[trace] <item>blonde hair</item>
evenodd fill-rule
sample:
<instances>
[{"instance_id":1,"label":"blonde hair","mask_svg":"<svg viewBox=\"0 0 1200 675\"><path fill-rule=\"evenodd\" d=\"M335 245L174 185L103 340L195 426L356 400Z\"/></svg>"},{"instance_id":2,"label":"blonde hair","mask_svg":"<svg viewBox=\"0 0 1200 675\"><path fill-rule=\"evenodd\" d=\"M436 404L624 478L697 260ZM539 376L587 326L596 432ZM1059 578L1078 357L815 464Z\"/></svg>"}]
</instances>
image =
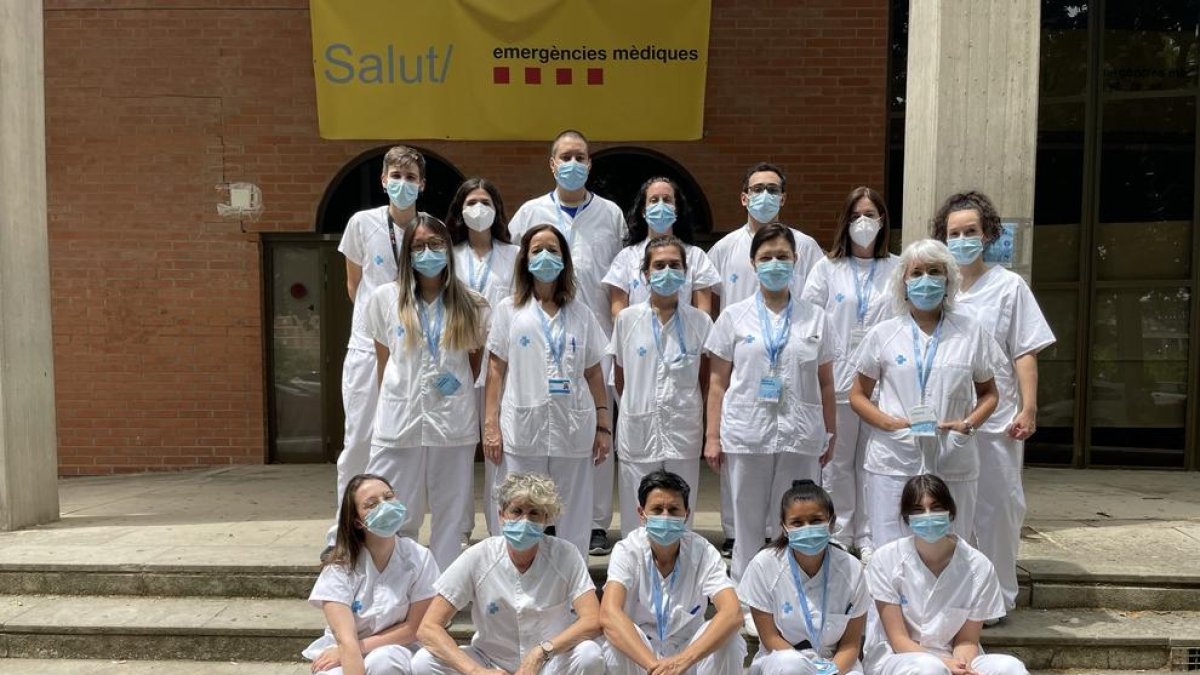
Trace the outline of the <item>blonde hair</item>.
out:
<instances>
[{"instance_id":1,"label":"blonde hair","mask_svg":"<svg viewBox=\"0 0 1200 675\"><path fill-rule=\"evenodd\" d=\"M923 239L912 242L904 250L892 274L892 286L894 307L897 314L903 316L911 313L907 301L907 292L906 281L909 267L916 262L928 264L940 263L946 268L946 291L943 305L944 311L950 311L961 283L961 275L957 263L945 244L935 239Z\"/></svg>"},{"instance_id":2,"label":"blonde hair","mask_svg":"<svg viewBox=\"0 0 1200 675\"><path fill-rule=\"evenodd\" d=\"M517 473L508 475L496 489L496 498L502 512L515 501L520 500L545 512L548 521L556 520L562 509L562 503L555 484L547 475L536 473Z\"/></svg>"},{"instance_id":3,"label":"blonde hair","mask_svg":"<svg viewBox=\"0 0 1200 675\"><path fill-rule=\"evenodd\" d=\"M486 300L463 285L455 273L455 265L448 228L442 221L425 213L419 213L405 228L399 263L398 283L400 290L398 305L398 317L405 331L405 347L419 350L423 336L417 312L417 279L411 263L411 252L416 231L421 227L428 228L444 241L446 248L447 264L441 275L443 305L445 313L445 321L440 346L445 349L475 351L484 344L483 322L480 316L480 308L486 305Z\"/></svg>"}]
</instances>

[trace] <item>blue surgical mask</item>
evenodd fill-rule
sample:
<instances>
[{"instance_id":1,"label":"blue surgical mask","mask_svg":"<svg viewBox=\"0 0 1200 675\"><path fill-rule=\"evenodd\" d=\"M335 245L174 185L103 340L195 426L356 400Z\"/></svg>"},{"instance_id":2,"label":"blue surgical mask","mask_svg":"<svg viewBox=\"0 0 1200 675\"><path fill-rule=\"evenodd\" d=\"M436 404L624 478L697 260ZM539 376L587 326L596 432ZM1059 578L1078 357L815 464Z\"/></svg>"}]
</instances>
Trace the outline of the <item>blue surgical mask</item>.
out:
<instances>
[{"instance_id":1,"label":"blue surgical mask","mask_svg":"<svg viewBox=\"0 0 1200 675\"><path fill-rule=\"evenodd\" d=\"M447 251L428 248L426 250L411 254L411 260L413 268L421 275L427 277L434 277L440 275L447 265Z\"/></svg>"},{"instance_id":2,"label":"blue surgical mask","mask_svg":"<svg viewBox=\"0 0 1200 675\"><path fill-rule=\"evenodd\" d=\"M686 518L658 515L647 516L645 528L648 538L654 542L664 546L669 546L680 540L686 531Z\"/></svg>"},{"instance_id":3,"label":"blue surgical mask","mask_svg":"<svg viewBox=\"0 0 1200 675\"><path fill-rule=\"evenodd\" d=\"M765 191L758 193L752 193L749 198L747 208L751 216L759 223L769 223L774 221L780 210L781 202L781 195L770 193Z\"/></svg>"},{"instance_id":4,"label":"blue surgical mask","mask_svg":"<svg viewBox=\"0 0 1200 675\"><path fill-rule=\"evenodd\" d=\"M400 209L406 209L413 205L417 199L420 191L419 184L402 179L394 179L388 178L386 188L389 198L393 205Z\"/></svg>"},{"instance_id":5,"label":"blue surgical mask","mask_svg":"<svg viewBox=\"0 0 1200 675\"><path fill-rule=\"evenodd\" d=\"M664 202L656 202L645 209L644 216L651 230L658 234L662 234L668 231L676 221L676 211L674 205Z\"/></svg>"},{"instance_id":6,"label":"blue surgical mask","mask_svg":"<svg viewBox=\"0 0 1200 675\"><path fill-rule=\"evenodd\" d=\"M978 236L972 236L970 237L961 237L947 240L946 245L957 263L961 266L972 264L982 254L984 247L982 237Z\"/></svg>"},{"instance_id":7,"label":"blue surgical mask","mask_svg":"<svg viewBox=\"0 0 1200 675\"><path fill-rule=\"evenodd\" d=\"M531 257L528 262L527 268L531 274L540 281L548 283L556 280L565 267L561 256L548 250L543 250Z\"/></svg>"},{"instance_id":8,"label":"blue surgical mask","mask_svg":"<svg viewBox=\"0 0 1200 675\"><path fill-rule=\"evenodd\" d=\"M649 278L649 282L652 290L655 294L662 296L670 296L676 294L685 282L686 275L683 270L672 268L664 268L664 269L652 271Z\"/></svg>"},{"instance_id":9,"label":"blue surgical mask","mask_svg":"<svg viewBox=\"0 0 1200 675\"><path fill-rule=\"evenodd\" d=\"M816 555L825 550L829 543L831 534L827 523L818 523L787 530L789 547L801 553L808 555Z\"/></svg>"},{"instance_id":10,"label":"blue surgical mask","mask_svg":"<svg viewBox=\"0 0 1200 675\"><path fill-rule=\"evenodd\" d=\"M555 170L555 176L557 184L563 189L567 191L573 191L581 189L585 186L588 175L589 169L586 164L573 160L559 163Z\"/></svg>"},{"instance_id":11,"label":"blue surgical mask","mask_svg":"<svg viewBox=\"0 0 1200 675\"><path fill-rule=\"evenodd\" d=\"M926 274L919 277L907 279L906 284L907 296L914 306L920 310L927 311L934 309L940 305L945 298L946 286L946 277Z\"/></svg>"},{"instance_id":12,"label":"blue surgical mask","mask_svg":"<svg viewBox=\"0 0 1200 675\"><path fill-rule=\"evenodd\" d=\"M787 288L791 280L794 266L794 262L790 260L770 260L756 264L756 272L759 280L763 287L774 292L781 291Z\"/></svg>"},{"instance_id":13,"label":"blue surgical mask","mask_svg":"<svg viewBox=\"0 0 1200 675\"><path fill-rule=\"evenodd\" d=\"M395 500L387 500L380 503L371 509L364 520L364 524L367 530L380 537L387 537L396 536L405 520L407 507Z\"/></svg>"},{"instance_id":14,"label":"blue surgical mask","mask_svg":"<svg viewBox=\"0 0 1200 675\"><path fill-rule=\"evenodd\" d=\"M910 515L908 518L909 527L915 535L930 543L934 543L947 536L951 530L951 519L948 512L942 511Z\"/></svg>"},{"instance_id":15,"label":"blue surgical mask","mask_svg":"<svg viewBox=\"0 0 1200 675\"><path fill-rule=\"evenodd\" d=\"M503 522L502 531L504 537L512 548L518 551L524 551L538 544L545 537L543 524L524 519L518 520L507 520Z\"/></svg>"}]
</instances>

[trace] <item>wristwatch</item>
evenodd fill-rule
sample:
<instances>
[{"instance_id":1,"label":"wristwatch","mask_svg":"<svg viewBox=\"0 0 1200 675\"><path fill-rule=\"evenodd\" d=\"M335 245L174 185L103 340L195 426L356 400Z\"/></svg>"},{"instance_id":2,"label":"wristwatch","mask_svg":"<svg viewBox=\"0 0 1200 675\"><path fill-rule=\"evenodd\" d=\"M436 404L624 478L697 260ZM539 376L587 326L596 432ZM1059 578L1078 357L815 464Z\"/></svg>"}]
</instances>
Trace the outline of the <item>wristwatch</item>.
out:
<instances>
[{"instance_id":1,"label":"wristwatch","mask_svg":"<svg viewBox=\"0 0 1200 675\"><path fill-rule=\"evenodd\" d=\"M549 639L540 643L540 647L543 653L544 660L548 660L553 654L554 648L553 644Z\"/></svg>"}]
</instances>

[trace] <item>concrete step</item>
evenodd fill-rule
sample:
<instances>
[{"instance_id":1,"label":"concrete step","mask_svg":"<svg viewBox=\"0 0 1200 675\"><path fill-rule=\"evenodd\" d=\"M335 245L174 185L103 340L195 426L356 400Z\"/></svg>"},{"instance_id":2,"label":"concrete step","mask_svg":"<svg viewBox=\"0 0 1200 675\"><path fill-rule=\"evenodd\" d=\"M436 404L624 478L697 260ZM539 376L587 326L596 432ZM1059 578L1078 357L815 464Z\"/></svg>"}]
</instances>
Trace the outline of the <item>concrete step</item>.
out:
<instances>
[{"instance_id":1,"label":"concrete step","mask_svg":"<svg viewBox=\"0 0 1200 675\"><path fill-rule=\"evenodd\" d=\"M172 675L311 675L310 667L305 663L206 662L198 661L145 661L86 659L46 659L0 658L0 675L161 675L165 673Z\"/></svg>"}]
</instances>

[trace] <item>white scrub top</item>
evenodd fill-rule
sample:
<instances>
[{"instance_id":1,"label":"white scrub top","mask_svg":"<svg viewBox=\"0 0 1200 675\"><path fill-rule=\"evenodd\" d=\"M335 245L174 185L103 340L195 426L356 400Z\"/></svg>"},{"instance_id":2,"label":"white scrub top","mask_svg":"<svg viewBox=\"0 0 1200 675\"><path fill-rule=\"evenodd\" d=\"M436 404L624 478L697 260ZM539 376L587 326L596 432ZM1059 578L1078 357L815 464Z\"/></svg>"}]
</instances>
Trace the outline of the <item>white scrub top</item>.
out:
<instances>
[{"instance_id":1,"label":"white scrub top","mask_svg":"<svg viewBox=\"0 0 1200 675\"><path fill-rule=\"evenodd\" d=\"M1020 356L1037 353L1054 343L1055 338L1033 294L1022 277L998 265L990 267L968 290L960 290L955 299L955 306L958 311L971 316L981 323L998 344L1002 353L995 366L996 384L999 391L999 402L995 412L980 429L985 432L998 434L1005 433L1019 410L1019 389L1012 362Z\"/></svg>"},{"instance_id":2,"label":"white scrub top","mask_svg":"<svg viewBox=\"0 0 1200 675\"><path fill-rule=\"evenodd\" d=\"M596 315L607 339L612 327L611 307L607 290L602 281L622 246L627 230L623 214L616 203L588 192L588 201L579 207L574 218L559 207L556 195L552 192L524 203L509 222L509 231L514 242L518 242L526 230L541 224L555 225L563 234L570 248L577 286L577 297Z\"/></svg>"},{"instance_id":3,"label":"white scrub top","mask_svg":"<svg viewBox=\"0 0 1200 675\"><path fill-rule=\"evenodd\" d=\"M503 300L495 310L487 343L488 350L507 363L500 418L504 451L519 456L543 456L577 458L590 457L595 434L596 416L595 403L584 375L585 369L600 363L606 343L606 337L592 312L581 303L573 301L562 307L548 322L552 336L564 335L561 372L545 340L542 320L546 317L537 300L532 297L523 307L515 307L511 296ZM570 394L550 394L550 378L567 378L570 382Z\"/></svg>"},{"instance_id":4,"label":"white scrub top","mask_svg":"<svg viewBox=\"0 0 1200 675\"><path fill-rule=\"evenodd\" d=\"M369 552L364 547L359 558L357 568L352 570L337 564L326 566L321 572L310 594L309 603L320 610L325 602L335 602L349 606L354 616L357 634L360 640L375 635L405 620L412 604L432 598L437 594L434 587L439 571L431 553L427 549L410 539L397 537L392 556L382 570L377 569ZM337 643L332 631L327 627L323 636L312 643L303 652L303 657L313 660L324 650Z\"/></svg>"},{"instance_id":5,"label":"white scrub top","mask_svg":"<svg viewBox=\"0 0 1200 675\"><path fill-rule=\"evenodd\" d=\"M751 262L750 251L753 236L748 223L722 237L708 252L709 258L718 271L722 281L713 287L714 292L721 296L721 307L728 307L754 295L759 287L756 271ZM796 245L796 261L790 286L792 296L800 297L810 270L825 254L813 238L794 228L790 228Z\"/></svg>"},{"instance_id":6,"label":"white scrub top","mask_svg":"<svg viewBox=\"0 0 1200 675\"><path fill-rule=\"evenodd\" d=\"M797 566L804 589L813 625L821 633L819 641L809 635L789 561L790 549L765 549L756 554L743 573L738 589L739 598L748 606L773 616L775 625L784 639L794 645L807 640L822 658L832 658L850 620L866 614L870 604L865 571L861 562L849 553L835 546L828 546L829 563L828 599L823 601L824 571L810 578ZM827 618L822 618L822 604L828 612Z\"/></svg>"},{"instance_id":7,"label":"white scrub top","mask_svg":"<svg viewBox=\"0 0 1200 675\"><path fill-rule=\"evenodd\" d=\"M453 251L456 275L462 283L487 300L493 309L505 298L511 295L515 263L520 251L518 246L493 240L491 252L486 256L480 259L466 241L455 246Z\"/></svg>"},{"instance_id":8,"label":"white scrub top","mask_svg":"<svg viewBox=\"0 0 1200 675\"><path fill-rule=\"evenodd\" d=\"M651 462L698 459L702 448L703 424L703 404L699 379L701 354L713 324L707 313L681 303L665 326L661 326L657 342L654 326L658 324L658 317L648 302L628 307L619 313L607 351L624 370L624 385L618 418L617 451L621 459L636 462ZM685 353L679 342L679 322L682 322Z\"/></svg>"},{"instance_id":9,"label":"white scrub top","mask_svg":"<svg viewBox=\"0 0 1200 675\"><path fill-rule=\"evenodd\" d=\"M404 235L403 223L396 223L394 232L396 241L393 249L389 232L388 206L387 205L357 212L350 218L340 241L338 249L346 259L362 267L362 278L357 288L353 304L352 327L348 348L370 351L374 349L373 341L367 330L365 313L368 301L376 288L396 280L398 274L397 259Z\"/></svg>"},{"instance_id":10,"label":"white scrub top","mask_svg":"<svg viewBox=\"0 0 1200 675\"><path fill-rule=\"evenodd\" d=\"M1005 610L998 580L993 566L982 553L959 540L949 563L939 576L934 576L919 556L912 535L890 543L876 550L867 567L867 581L870 594L875 601L899 605L903 613L909 637L927 650L942 657L951 656L954 637L966 621L984 621L1005 616ZM875 635L868 636L864 660L870 665L893 652L881 622L877 622Z\"/></svg>"},{"instance_id":11,"label":"white scrub top","mask_svg":"<svg viewBox=\"0 0 1200 675\"><path fill-rule=\"evenodd\" d=\"M978 322L953 310L944 314L938 345L929 377L925 402L932 407L939 422L961 420L971 413L976 401L975 385L993 378L997 347ZM866 449L865 470L879 475L906 476L933 473L947 480L973 480L979 476L979 458L975 437L952 431L938 431L935 438L913 438L907 429L891 433L873 429ZM856 355L855 370L877 381L878 407L886 414L907 419L910 410L921 401L912 333L913 319L907 314L881 322L868 332ZM930 338L917 328L923 358Z\"/></svg>"},{"instance_id":12,"label":"white scrub top","mask_svg":"<svg viewBox=\"0 0 1200 675\"><path fill-rule=\"evenodd\" d=\"M378 288L369 300L366 317L369 336L389 349L389 358L385 368L373 425L372 444L392 448L471 446L479 441L478 414L471 366L468 351L440 348L438 361L434 360L423 335L418 336L416 347L410 347L398 314L399 284L392 282ZM459 386L451 395L444 395L435 385L446 372L458 380ZM480 316L481 323L486 320L486 310Z\"/></svg>"},{"instance_id":13,"label":"white scrub top","mask_svg":"<svg viewBox=\"0 0 1200 675\"><path fill-rule=\"evenodd\" d=\"M725 589L734 589L723 560L714 546L702 537L688 530L680 541L680 549L675 568L667 578L663 578L651 561L651 548L644 527L639 527L616 544L611 554L607 577L608 583L619 583L625 588L626 598L623 611L643 632L655 646L666 644L669 648L658 647L658 653L673 653L689 643L705 621L705 614L710 600ZM660 582L663 612L666 617L665 641L660 642L651 574L656 575Z\"/></svg>"},{"instance_id":14,"label":"white scrub top","mask_svg":"<svg viewBox=\"0 0 1200 675\"><path fill-rule=\"evenodd\" d=\"M627 292L630 306L648 301L651 293L647 277L642 271L645 253L649 239L624 248L618 253L603 281L605 285ZM677 293L680 304L692 305L692 291L711 288L719 284L721 280L720 275L704 251L695 246L685 244L685 251L687 267L684 284Z\"/></svg>"},{"instance_id":15,"label":"white scrub top","mask_svg":"<svg viewBox=\"0 0 1200 675\"><path fill-rule=\"evenodd\" d=\"M838 403L848 403L850 389L856 374L852 359L854 347L853 338L856 334L860 338L873 326L894 314L891 292L891 275L899 260L897 256L890 255L885 258L860 259L853 256L834 260L824 256L810 271L801 298L824 308L839 339L834 368L836 394ZM860 321L860 308L864 312Z\"/></svg>"},{"instance_id":16,"label":"white scrub top","mask_svg":"<svg viewBox=\"0 0 1200 675\"><path fill-rule=\"evenodd\" d=\"M824 452L827 445L820 386L818 380L818 366L834 360L835 346L828 318L824 310L793 295L790 336L779 360L779 375L783 381L783 393L780 403L759 402L759 395L762 378L773 375L758 312L757 295L725 308L715 323L705 347L710 354L733 363L730 384L724 395L720 433L723 452L738 454L773 454L786 451L816 457ZM778 331L786 313L777 314L766 309L772 332Z\"/></svg>"},{"instance_id":17,"label":"white scrub top","mask_svg":"<svg viewBox=\"0 0 1200 675\"><path fill-rule=\"evenodd\" d=\"M572 603L595 587L577 547L564 540L550 535L540 541L534 561L524 574L518 573L509 556L505 537L495 536L484 540L470 547L451 564L434 585L437 592L459 611L470 605L473 624L477 630L470 644L508 672L514 672L523 658L543 641L551 639L576 620Z\"/></svg>"}]
</instances>

